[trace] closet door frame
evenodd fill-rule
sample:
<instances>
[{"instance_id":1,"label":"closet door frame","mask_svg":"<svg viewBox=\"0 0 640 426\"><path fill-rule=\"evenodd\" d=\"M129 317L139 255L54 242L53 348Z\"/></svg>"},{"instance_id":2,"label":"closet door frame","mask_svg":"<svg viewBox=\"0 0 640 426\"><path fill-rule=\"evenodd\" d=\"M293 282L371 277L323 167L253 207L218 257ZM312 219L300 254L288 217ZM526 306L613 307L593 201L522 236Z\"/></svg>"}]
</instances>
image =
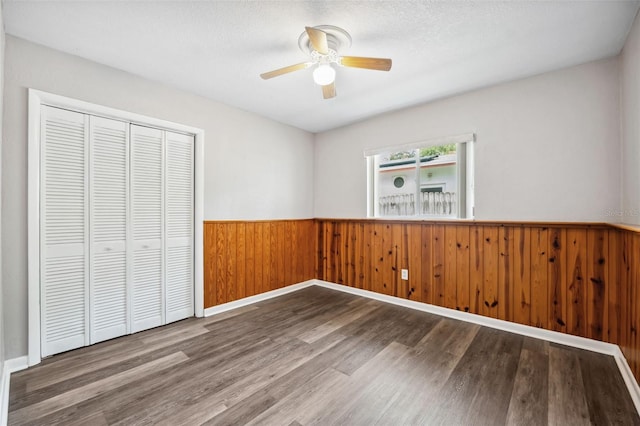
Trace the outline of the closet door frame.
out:
<instances>
[{"instance_id":1,"label":"closet door frame","mask_svg":"<svg viewBox=\"0 0 640 426\"><path fill-rule=\"evenodd\" d=\"M41 362L40 273L40 222L41 140L40 127L42 106L45 105L128 122L135 124L154 127L169 131L194 135L194 311L196 317L204 317L203 254L203 208L204 186L204 129L197 128L151 117L103 106L29 88L28 137L28 311L28 365L32 366Z\"/></svg>"}]
</instances>

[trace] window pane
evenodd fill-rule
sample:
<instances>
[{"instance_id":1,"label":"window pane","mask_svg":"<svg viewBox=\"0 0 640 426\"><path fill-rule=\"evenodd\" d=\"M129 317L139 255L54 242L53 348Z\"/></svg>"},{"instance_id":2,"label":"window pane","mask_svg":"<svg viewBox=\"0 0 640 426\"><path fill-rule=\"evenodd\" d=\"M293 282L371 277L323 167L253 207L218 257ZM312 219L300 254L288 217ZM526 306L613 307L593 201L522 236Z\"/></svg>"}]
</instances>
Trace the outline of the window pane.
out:
<instances>
[{"instance_id":1,"label":"window pane","mask_svg":"<svg viewBox=\"0 0 640 426\"><path fill-rule=\"evenodd\" d=\"M420 149L420 215L439 216L457 216L457 210L456 204L458 183L456 144L449 144L424 148Z\"/></svg>"},{"instance_id":2,"label":"window pane","mask_svg":"<svg viewBox=\"0 0 640 426\"><path fill-rule=\"evenodd\" d=\"M417 150L410 151L402 151L383 153L376 156L375 179L375 183L377 191L377 216L400 216L415 215L416 181L416 160Z\"/></svg>"}]
</instances>

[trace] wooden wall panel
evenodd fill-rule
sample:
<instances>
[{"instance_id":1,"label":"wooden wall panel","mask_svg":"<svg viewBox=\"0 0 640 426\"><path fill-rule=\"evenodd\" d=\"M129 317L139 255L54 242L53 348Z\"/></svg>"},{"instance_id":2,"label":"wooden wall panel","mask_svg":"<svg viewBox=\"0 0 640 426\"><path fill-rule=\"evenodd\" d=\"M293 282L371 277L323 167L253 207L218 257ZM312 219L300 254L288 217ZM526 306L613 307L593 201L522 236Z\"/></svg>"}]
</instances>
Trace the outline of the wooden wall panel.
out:
<instances>
[{"instance_id":1,"label":"wooden wall panel","mask_svg":"<svg viewBox=\"0 0 640 426\"><path fill-rule=\"evenodd\" d=\"M348 284L349 285L357 288L356 273L356 240L357 242L356 233L356 223L347 223L347 238L345 239L346 243L347 259L346 279Z\"/></svg>"},{"instance_id":2,"label":"wooden wall panel","mask_svg":"<svg viewBox=\"0 0 640 426\"><path fill-rule=\"evenodd\" d=\"M511 256L513 249L512 228L500 227L498 237L499 252L498 277L498 291L499 289L498 299L500 302L498 306L498 318L502 318L513 322L513 310L512 308L513 302L511 294L513 290L512 286L513 278L513 269L511 265Z\"/></svg>"},{"instance_id":3,"label":"wooden wall panel","mask_svg":"<svg viewBox=\"0 0 640 426\"><path fill-rule=\"evenodd\" d=\"M481 314L483 307L482 301L483 275L484 266L483 253L484 242L483 237L483 228L480 226L470 228L470 274L469 276L470 312L476 314Z\"/></svg>"},{"instance_id":4,"label":"wooden wall panel","mask_svg":"<svg viewBox=\"0 0 640 426\"><path fill-rule=\"evenodd\" d=\"M262 224L258 223L253 223L254 236L253 240L254 260L254 276L255 282L253 287L254 289L254 294L259 294L265 291L263 287L264 277L263 264L264 266L264 249L263 245L264 237Z\"/></svg>"},{"instance_id":5,"label":"wooden wall panel","mask_svg":"<svg viewBox=\"0 0 640 426\"><path fill-rule=\"evenodd\" d=\"M238 223L236 226L236 240L235 247L236 245L235 266L235 281L237 282L235 294L232 300L239 299L246 297L246 283L245 279L247 266L246 263L247 259L245 249L246 227L246 223Z\"/></svg>"},{"instance_id":6,"label":"wooden wall panel","mask_svg":"<svg viewBox=\"0 0 640 426\"><path fill-rule=\"evenodd\" d=\"M457 242L456 227L446 227L444 230L444 241L445 247L444 260L444 278L443 282L444 302L443 306L452 309L456 309L456 303L457 281L456 277L457 273Z\"/></svg>"},{"instance_id":7,"label":"wooden wall panel","mask_svg":"<svg viewBox=\"0 0 640 426\"><path fill-rule=\"evenodd\" d=\"M277 278L271 289L272 290L284 287L286 277L285 274L285 258L293 255L293 253L286 251L286 243L285 222L272 223L272 230L275 225L277 235L272 235L272 249L276 253L282 253L286 254L273 257L277 265ZM275 238L275 245L273 242Z\"/></svg>"},{"instance_id":8,"label":"wooden wall panel","mask_svg":"<svg viewBox=\"0 0 640 426\"><path fill-rule=\"evenodd\" d=\"M608 305L605 298L605 289L609 282L607 265L608 261L608 239L607 230L599 230L589 229L587 232L587 249L588 253L587 274L587 279L585 282L587 289L587 337L599 340L603 340L603 330L608 328Z\"/></svg>"},{"instance_id":9,"label":"wooden wall panel","mask_svg":"<svg viewBox=\"0 0 640 426\"><path fill-rule=\"evenodd\" d=\"M420 301L423 293L423 283L422 279L423 275L422 255L421 251L422 247L422 237L423 227L419 224L412 224L410 225L405 225L405 236L408 240L405 246L408 253L404 256L408 262L405 268L413 272L409 276L409 281L407 298L413 300Z\"/></svg>"},{"instance_id":10,"label":"wooden wall panel","mask_svg":"<svg viewBox=\"0 0 640 426\"><path fill-rule=\"evenodd\" d=\"M311 279L316 277L316 265L318 228L313 220L285 220L281 221L244 221L204 222L204 284L205 308L229 302Z\"/></svg>"},{"instance_id":11,"label":"wooden wall panel","mask_svg":"<svg viewBox=\"0 0 640 426\"><path fill-rule=\"evenodd\" d=\"M396 250L395 250L393 237L395 233L394 231L398 224L386 224L382 226L382 240L381 257L382 261L380 265L382 272L382 281L379 285L380 292L389 295L397 295L394 286L396 273L394 272L396 261Z\"/></svg>"},{"instance_id":12,"label":"wooden wall panel","mask_svg":"<svg viewBox=\"0 0 640 426\"><path fill-rule=\"evenodd\" d=\"M620 269L622 276L622 302L635 300L633 269L634 264L640 261L640 256L634 254L633 234L625 233L622 237L622 257L620 260ZM634 303L621 303L621 323L620 334L621 347L632 369L638 378L636 356L637 349L634 346L635 325L634 324ZM637 280L634 284L639 285Z\"/></svg>"},{"instance_id":13,"label":"wooden wall panel","mask_svg":"<svg viewBox=\"0 0 640 426\"><path fill-rule=\"evenodd\" d=\"M470 267L470 254L469 250L470 240L470 233L468 227L456 227L456 239L455 243L457 248L456 253L456 300L455 309L467 312L470 310L470 291L469 287Z\"/></svg>"},{"instance_id":14,"label":"wooden wall panel","mask_svg":"<svg viewBox=\"0 0 640 426\"><path fill-rule=\"evenodd\" d=\"M432 267L433 287L432 304L440 306L445 306L445 294L444 279L445 267L444 269L446 255L445 254L445 228L442 226L434 226L432 229L432 245L431 249L432 255Z\"/></svg>"},{"instance_id":15,"label":"wooden wall panel","mask_svg":"<svg viewBox=\"0 0 640 426\"><path fill-rule=\"evenodd\" d=\"M638 336L638 330L640 310L638 306L640 299L640 292L638 286L640 283L640 267L639 263L640 255L640 234L627 235L628 239L627 247L629 260L628 265L629 287L628 291L629 293L628 300L632 302L629 304L629 318L627 344L630 348L631 360L631 366L637 378L640 374L640 342Z\"/></svg>"},{"instance_id":16,"label":"wooden wall panel","mask_svg":"<svg viewBox=\"0 0 640 426\"><path fill-rule=\"evenodd\" d=\"M608 301L608 326L605 332L604 340L608 342L620 342L620 326L622 322L621 302L622 286L621 261L615 262L622 258L622 249L621 232L613 229L608 231L609 261L607 265L609 278L608 285L608 294L606 297Z\"/></svg>"},{"instance_id":17,"label":"wooden wall panel","mask_svg":"<svg viewBox=\"0 0 640 426\"><path fill-rule=\"evenodd\" d=\"M532 228L531 241L531 267L531 314L530 325L542 328L549 328L548 313L549 309L548 288L548 249L549 241L548 228Z\"/></svg>"},{"instance_id":18,"label":"wooden wall panel","mask_svg":"<svg viewBox=\"0 0 640 426\"><path fill-rule=\"evenodd\" d=\"M204 274L204 305L207 307L217 305L216 282L216 260L215 256L207 256L206 254L215 252L216 236L215 232L216 230L216 226L205 226L203 230L203 248L205 253L203 270Z\"/></svg>"},{"instance_id":19,"label":"wooden wall panel","mask_svg":"<svg viewBox=\"0 0 640 426\"><path fill-rule=\"evenodd\" d=\"M283 278L279 284L279 287L284 287L284 283L288 282L292 282L292 277L295 272L295 268L292 261L296 254L294 248L295 230L296 222L292 222L290 226L284 227L284 247L283 249L285 253L289 253L291 255L282 257L284 261L283 266L283 272L282 276Z\"/></svg>"},{"instance_id":20,"label":"wooden wall panel","mask_svg":"<svg viewBox=\"0 0 640 426\"><path fill-rule=\"evenodd\" d=\"M382 288L383 274L382 263L384 259L383 246L383 224L377 224L372 227L372 239L371 243L373 252L370 252L372 273L370 279L370 290L379 293L384 293Z\"/></svg>"},{"instance_id":21,"label":"wooden wall panel","mask_svg":"<svg viewBox=\"0 0 640 426\"><path fill-rule=\"evenodd\" d=\"M217 260L215 264L216 270L215 276L216 280L216 305L227 302L226 287L227 278L226 273L226 264L227 254L225 248L225 242L226 230L224 224L212 225L216 227L215 237L216 237L215 252L209 254ZM207 254L205 254L205 259L207 258Z\"/></svg>"},{"instance_id":22,"label":"wooden wall panel","mask_svg":"<svg viewBox=\"0 0 640 426\"><path fill-rule=\"evenodd\" d=\"M432 255L433 251L433 232L432 225L426 224L420 225L421 239L421 243L420 247L421 251L421 277L422 293L416 295L416 300L426 303L434 304L434 289L433 285L434 279L433 271L434 267L434 263Z\"/></svg>"},{"instance_id":23,"label":"wooden wall panel","mask_svg":"<svg viewBox=\"0 0 640 426\"><path fill-rule=\"evenodd\" d=\"M629 237L632 241L629 246L630 248L631 270L629 286L631 290L630 295L630 321L631 319L630 332L631 337L630 344L634 349L634 370L636 377L640 377L640 343L638 333L638 326L640 323L640 307L637 302L640 300L640 287L640 234L636 233Z\"/></svg>"},{"instance_id":24,"label":"wooden wall panel","mask_svg":"<svg viewBox=\"0 0 640 426\"><path fill-rule=\"evenodd\" d=\"M580 336L587 337L587 294L585 281L587 249L587 229L567 229L567 236L568 241L567 256L568 267L567 272L567 292L569 300L567 307L567 318L568 316L567 329L568 333Z\"/></svg>"},{"instance_id":25,"label":"wooden wall panel","mask_svg":"<svg viewBox=\"0 0 640 426\"><path fill-rule=\"evenodd\" d=\"M397 247L397 262L396 264L399 271L409 268L409 246L408 224L400 224L398 230L400 237L400 243ZM396 283L397 287L397 292L405 298L410 299L410 279L404 280L399 279Z\"/></svg>"},{"instance_id":26,"label":"wooden wall panel","mask_svg":"<svg viewBox=\"0 0 640 426\"><path fill-rule=\"evenodd\" d=\"M354 252L355 272L356 288L362 289L364 288L365 278L369 278L369 272L365 261L366 259L365 254L367 242L364 225L360 223L356 223L354 231L355 233L353 243L355 247Z\"/></svg>"},{"instance_id":27,"label":"wooden wall panel","mask_svg":"<svg viewBox=\"0 0 640 426\"><path fill-rule=\"evenodd\" d=\"M331 267L333 276L336 283L342 284L344 283L342 275L342 265L344 261L343 252L341 245L342 244L341 231L341 226L345 225L342 223L337 223L332 227L331 238L331 245L333 248L333 253L335 253L335 258L333 262Z\"/></svg>"},{"instance_id":28,"label":"wooden wall panel","mask_svg":"<svg viewBox=\"0 0 640 426\"><path fill-rule=\"evenodd\" d=\"M609 231L606 227L522 225L507 226L455 223L449 224L423 224L374 221L332 220L318 220L319 246L331 247L317 256L324 264L319 269L321 279L382 293L558 331L570 330L573 334L602 338L610 322L608 294L622 290L608 290L606 286L610 272L606 259L609 254ZM358 275L361 284L354 284L355 278L342 279L341 269L355 268L354 259L364 265L371 264L371 269L364 267ZM409 269L409 281L400 279L401 269ZM343 233L348 233L348 244L344 243ZM585 285L586 276L593 285ZM327 242L326 235L333 235Z\"/></svg>"},{"instance_id":29,"label":"wooden wall panel","mask_svg":"<svg viewBox=\"0 0 640 426\"><path fill-rule=\"evenodd\" d=\"M567 289L565 284L567 275L566 268L567 263L566 250L566 241L567 243L566 229L552 228L549 235L548 259L549 263L548 272L549 306L549 320L548 329L567 333L566 320Z\"/></svg>"},{"instance_id":30,"label":"wooden wall panel","mask_svg":"<svg viewBox=\"0 0 640 426\"><path fill-rule=\"evenodd\" d=\"M255 285L255 233L255 223L250 222L245 224L245 294L256 294Z\"/></svg>"},{"instance_id":31,"label":"wooden wall panel","mask_svg":"<svg viewBox=\"0 0 640 426\"><path fill-rule=\"evenodd\" d=\"M620 271L622 279L622 298L621 309L620 346L631 368L638 378L638 370L637 355L638 349L636 345L636 326L635 315L637 310L633 302L625 303L623 301L633 301L637 300L637 294L636 287L640 282L634 279L636 265L640 260L640 256L633 251L638 249L634 245L634 235L630 233L625 233L622 237L622 256L619 261Z\"/></svg>"},{"instance_id":32,"label":"wooden wall panel","mask_svg":"<svg viewBox=\"0 0 640 426\"><path fill-rule=\"evenodd\" d=\"M513 297L514 322L530 326L531 312L531 228L527 227L517 227L513 229L514 237L513 265L514 271L513 280L514 284Z\"/></svg>"},{"instance_id":33,"label":"wooden wall panel","mask_svg":"<svg viewBox=\"0 0 640 426\"><path fill-rule=\"evenodd\" d=\"M483 239L484 241L483 256L484 263L483 268L483 296L482 300L483 308L481 312L484 316L498 318L498 308L499 303L498 296L498 261L499 255L498 232L498 227L492 226L483 226Z\"/></svg>"},{"instance_id":34,"label":"wooden wall panel","mask_svg":"<svg viewBox=\"0 0 640 426\"><path fill-rule=\"evenodd\" d=\"M372 291L372 280L371 278L374 274L375 263L374 256L371 255L372 251L374 248L374 240L373 236L374 232L374 228L371 226L365 226L363 225L364 229L363 234L364 232L363 257L364 255L363 285L363 289L367 290ZM322 226L322 223L319 225Z\"/></svg>"},{"instance_id":35,"label":"wooden wall panel","mask_svg":"<svg viewBox=\"0 0 640 426\"><path fill-rule=\"evenodd\" d=\"M628 344L632 349L632 353L631 366L636 373L640 368L638 356L640 350L638 342L638 306L634 303L630 303L629 308L628 329L629 327ZM629 269L629 294L628 298L631 300L638 300L638 289L637 285L639 281L636 276L638 269L637 261L634 261L632 254L637 251L639 247L635 236L628 236L629 238L628 247L630 260L628 265Z\"/></svg>"},{"instance_id":36,"label":"wooden wall panel","mask_svg":"<svg viewBox=\"0 0 640 426\"><path fill-rule=\"evenodd\" d=\"M236 230L237 226L235 222L225 228L225 245L224 250L225 248L226 269L224 272L226 282L235 282L236 278L235 274L236 266L238 260L236 256L237 236ZM238 285L234 285L232 286L226 286L226 295L223 296L225 302L236 300L236 296Z\"/></svg>"}]
</instances>

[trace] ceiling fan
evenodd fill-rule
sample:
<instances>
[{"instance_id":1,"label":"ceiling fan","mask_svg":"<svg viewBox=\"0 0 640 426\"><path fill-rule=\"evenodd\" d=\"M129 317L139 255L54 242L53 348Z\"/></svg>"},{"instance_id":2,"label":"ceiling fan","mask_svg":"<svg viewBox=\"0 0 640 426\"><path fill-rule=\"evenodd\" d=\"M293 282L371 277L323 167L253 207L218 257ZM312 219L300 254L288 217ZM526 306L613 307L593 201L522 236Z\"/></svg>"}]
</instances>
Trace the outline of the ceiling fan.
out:
<instances>
[{"instance_id":1,"label":"ceiling fan","mask_svg":"<svg viewBox=\"0 0 640 426\"><path fill-rule=\"evenodd\" d=\"M298 42L300 49L310 57L309 61L274 70L260 75L262 79L268 79L292 72L316 66L313 75L314 82L322 87L324 99L336 97L335 78L336 72L332 64L336 64L340 66L385 71L389 71L392 64L392 59L348 56L339 56L338 51L342 48L348 48L351 44L351 37L343 28L327 25L322 25L314 27L305 27L305 31L300 36Z\"/></svg>"}]
</instances>

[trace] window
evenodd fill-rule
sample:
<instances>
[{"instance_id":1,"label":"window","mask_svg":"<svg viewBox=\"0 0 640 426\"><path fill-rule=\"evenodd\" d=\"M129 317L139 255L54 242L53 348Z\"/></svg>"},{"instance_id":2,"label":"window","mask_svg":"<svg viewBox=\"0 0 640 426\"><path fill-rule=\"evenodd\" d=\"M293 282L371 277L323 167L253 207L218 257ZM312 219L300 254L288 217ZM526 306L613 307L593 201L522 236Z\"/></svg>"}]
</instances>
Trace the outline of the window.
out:
<instances>
[{"instance_id":1,"label":"window","mask_svg":"<svg viewBox=\"0 0 640 426\"><path fill-rule=\"evenodd\" d=\"M442 185L435 186L427 185L423 185L421 188L421 192L431 192L438 193L445 192L444 190L444 186Z\"/></svg>"},{"instance_id":2,"label":"window","mask_svg":"<svg viewBox=\"0 0 640 426\"><path fill-rule=\"evenodd\" d=\"M400 216L462 218L471 217L473 209L473 135L463 135L434 141L368 151L364 152L368 163L368 217L395 217Z\"/></svg>"}]
</instances>

